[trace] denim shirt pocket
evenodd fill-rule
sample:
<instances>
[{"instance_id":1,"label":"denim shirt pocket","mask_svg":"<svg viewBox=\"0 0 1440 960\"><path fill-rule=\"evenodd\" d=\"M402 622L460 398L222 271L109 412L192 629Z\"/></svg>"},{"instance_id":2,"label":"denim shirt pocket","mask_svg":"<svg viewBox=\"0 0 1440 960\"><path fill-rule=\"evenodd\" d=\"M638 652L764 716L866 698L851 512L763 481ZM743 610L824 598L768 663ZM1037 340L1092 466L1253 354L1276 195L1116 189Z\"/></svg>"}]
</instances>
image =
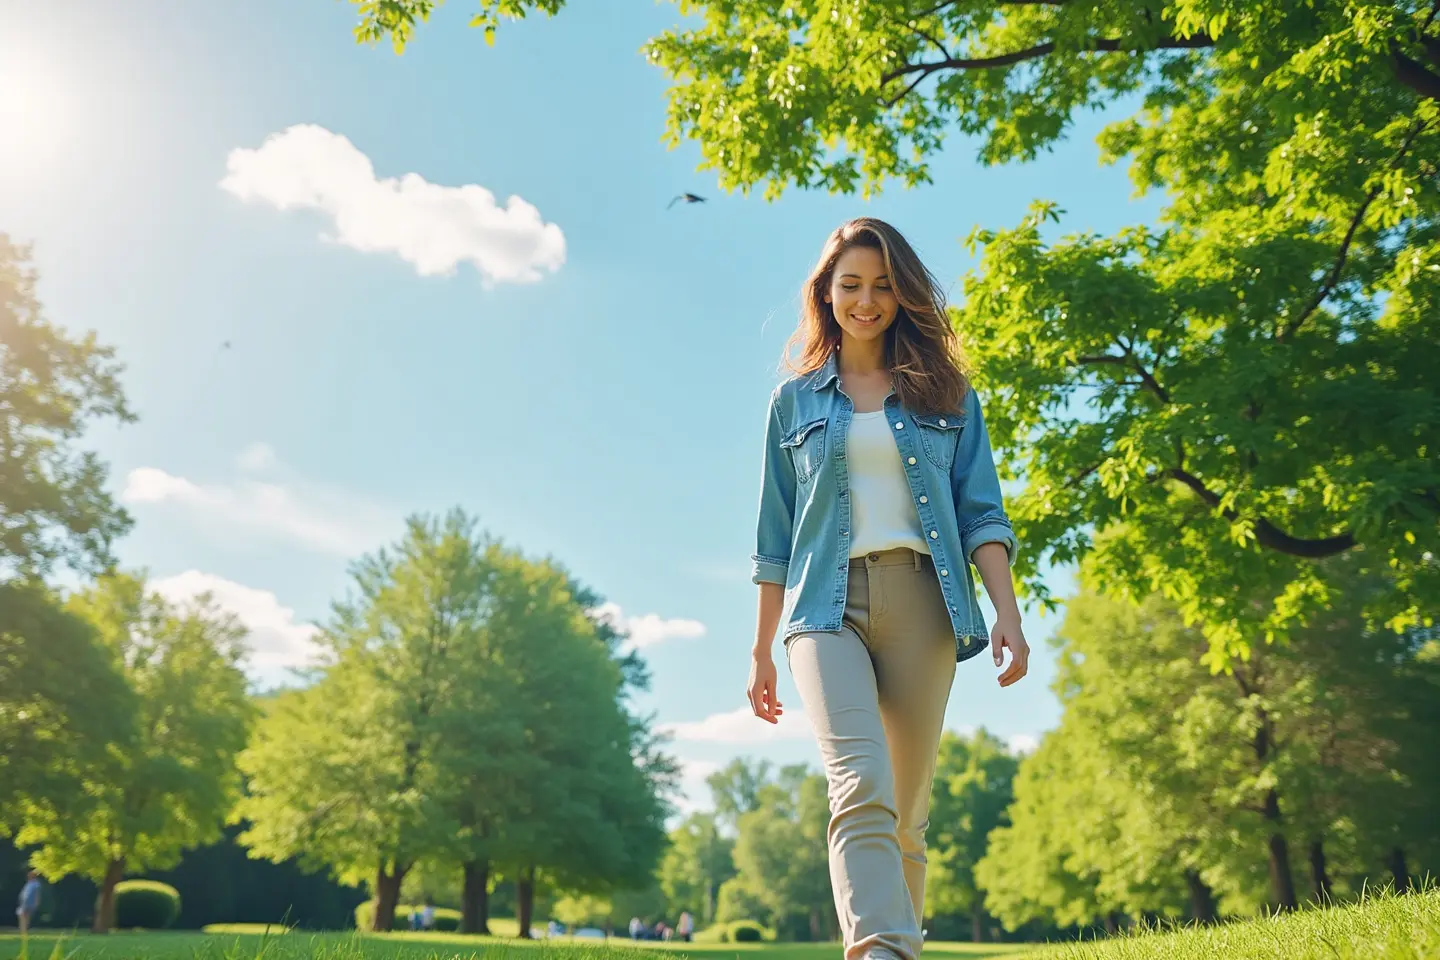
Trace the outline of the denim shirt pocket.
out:
<instances>
[{"instance_id":1,"label":"denim shirt pocket","mask_svg":"<svg viewBox=\"0 0 1440 960\"><path fill-rule=\"evenodd\" d=\"M827 419L822 417L803 424L782 439L781 447L790 451L798 484L805 484L812 478L823 460L825 452L825 438Z\"/></svg>"},{"instance_id":2,"label":"denim shirt pocket","mask_svg":"<svg viewBox=\"0 0 1440 960\"><path fill-rule=\"evenodd\" d=\"M940 469L948 471L952 468L959 439L966 419L963 414L930 414L913 416L920 429L919 434L928 459Z\"/></svg>"}]
</instances>

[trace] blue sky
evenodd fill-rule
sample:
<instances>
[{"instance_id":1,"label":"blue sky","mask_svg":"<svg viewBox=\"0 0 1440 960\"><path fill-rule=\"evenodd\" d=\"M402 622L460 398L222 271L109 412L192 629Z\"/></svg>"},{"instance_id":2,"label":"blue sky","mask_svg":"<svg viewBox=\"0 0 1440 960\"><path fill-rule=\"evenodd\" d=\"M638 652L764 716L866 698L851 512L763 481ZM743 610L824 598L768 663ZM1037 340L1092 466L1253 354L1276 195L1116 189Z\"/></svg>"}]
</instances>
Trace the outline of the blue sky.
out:
<instances>
[{"instance_id":1,"label":"blue sky","mask_svg":"<svg viewBox=\"0 0 1440 960\"><path fill-rule=\"evenodd\" d=\"M451 0L402 57L352 42L353 7L328 0L256 0L239 6L178 0L49 4L0 0L0 229L34 245L48 317L72 330L96 330L128 366L123 382L141 421L86 436L112 466L112 485L138 520L119 553L176 596L208 588L252 626L257 678L274 679L303 650L308 627L346 587L348 559L396 537L405 514L463 505L489 529L532 553L554 555L632 618L655 680L642 705L673 729L695 803L704 803L703 774L739 754L790 762L817 758L798 709L777 730L744 716L743 689L756 600L749 576L764 406L797 311L796 291L830 228L859 213L885 217L906 232L939 277L957 280L972 264L959 242L972 225L1010 226L1035 198L1055 199L1069 212L1061 228L1105 231L1154 218L1157 200L1134 200L1122 169L1099 167L1093 137L1104 117L1085 116L1066 145L1035 163L983 170L960 136L934 164L935 186L907 192L896 186L874 201L790 191L779 203L718 193L692 147L662 147L665 78L638 54L643 41L678 20L672 4L577 2L560 17L505 27L493 49L465 25L467 4ZM1031 615L1026 628L1037 652L1029 679L1002 692L985 657L962 665L946 720L957 731L981 725L1024 745L1058 720L1045 641L1055 621ZM683 189L710 197L706 205L665 207ZM419 177L400 192L374 179ZM782 666L782 700L800 706Z\"/></svg>"}]
</instances>

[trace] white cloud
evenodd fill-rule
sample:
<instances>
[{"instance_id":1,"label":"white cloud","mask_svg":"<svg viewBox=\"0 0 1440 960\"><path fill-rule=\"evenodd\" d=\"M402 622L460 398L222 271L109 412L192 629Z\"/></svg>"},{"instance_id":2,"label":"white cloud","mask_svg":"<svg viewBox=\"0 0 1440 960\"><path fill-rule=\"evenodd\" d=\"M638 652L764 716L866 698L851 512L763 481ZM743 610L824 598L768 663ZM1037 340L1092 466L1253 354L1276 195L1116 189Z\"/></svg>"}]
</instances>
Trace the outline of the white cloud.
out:
<instances>
[{"instance_id":1,"label":"white cloud","mask_svg":"<svg viewBox=\"0 0 1440 960\"><path fill-rule=\"evenodd\" d=\"M1017 753L1026 754L1033 752L1039 746L1039 738L1032 734L1014 734L1005 738L1009 747Z\"/></svg>"},{"instance_id":2,"label":"white cloud","mask_svg":"<svg viewBox=\"0 0 1440 960\"><path fill-rule=\"evenodd\" d=\"M699 621L687 619L665 619L654 613L632 616L625 615L621 607L613 602L607 602L591 611L594 616L608 621L629 638L623 647L625 651L643 649L673 639L697 639L705 635L706 627Z\"/></svg>"},{"instance_id":3,"label":"white cloud","mask_svg":"<svg viewBox=\"0 0 1440 960\"><path fill-rule=\"evenodd\" d=\"M393 531L395 523L391 514L376 506L334 491L244 480L234 484L201 484L154 467L141 467L130 471L120 499L129 506L170 505L183 509L201 524L222 527L227 536L260 536L288 541L316 551L348 557L371 549Z\"/></svg>"},{"instance_id":4,"label":"white cloud","mask_svg":"<svg viewBox=\"0 0 1440 960\"><path fill-rule=\"evenodd\" d=\"M295 610L281 604L275 593L245 586L212 574L190 570L179 574L150 582L150 588L172 602L186 603L208 592L217 606L236 616L250 632L247 641L250 652L247 664L256 671L269 674L310 664L319 650L314 641L319 630L313 625L296 621Z\"/></svg>"},{"instance_id":5,"label":"white cloud","mask_svg":"<svg viewBox=\"0 0 1440 960\"><path fill-rule=\"evenodd\" d=\"M728 712L713 714L699 721L669 723L660 725L659 730L680 741L723 743L752 743L809 739L813 734L802 709L786 709L776 724L770 724L756 717L747 705Z\"/></svg>"},{"instance_id":6,"label":"white cloud","mask_svg":"<svg viewBox=\"0 0 1440 960\"><path fill-rule=\"evenodd\" d=\"M445 186L430 183L416 173L378 179L370 159L345 137L313 124L297 124L268 137L258 149L238 148L230 152L221 188L247 202L263 202L280 209L319 209L333 221L333 241L364 252L392 252L414 266L421 276L451 274L465 261L473 265L486 284L534 282L559 269L566 259L566 243L558 225L544 222L536 207L513 194L502 207L492 192L476 184Z\"/></svg>"},{"instance_id":7,"label":"white cloud","mask_svg":"<svg viewBox=\"0 0 1440 960\"><path fill-rule=\"evenodd\" d=\"M236 464L245 472L261 472L275 466L277 462L277 457L274 449L265 443L255 442L248 447L237 457Z\"/></svg>"}]
</instances>

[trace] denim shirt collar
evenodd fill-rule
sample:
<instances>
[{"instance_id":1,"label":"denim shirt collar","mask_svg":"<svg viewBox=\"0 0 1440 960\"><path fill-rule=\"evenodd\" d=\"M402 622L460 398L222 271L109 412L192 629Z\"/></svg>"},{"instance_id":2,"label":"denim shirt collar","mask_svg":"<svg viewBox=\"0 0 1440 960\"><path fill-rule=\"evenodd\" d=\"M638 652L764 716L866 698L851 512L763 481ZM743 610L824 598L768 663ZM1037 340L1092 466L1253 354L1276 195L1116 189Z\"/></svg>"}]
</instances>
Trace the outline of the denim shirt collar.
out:
<instances>
[{"instance_id":1,"label":"denim shirt collar","mask_svg":"<svg viewBox=\"0 0 1440 960\"><path fill-rule=\"evenodd\" d=\"M818 392L839 378L838 365L838 350L832 350L829 356L821 367L811 375L810 380L811 390Z\"/></svg>"}]
</instances>

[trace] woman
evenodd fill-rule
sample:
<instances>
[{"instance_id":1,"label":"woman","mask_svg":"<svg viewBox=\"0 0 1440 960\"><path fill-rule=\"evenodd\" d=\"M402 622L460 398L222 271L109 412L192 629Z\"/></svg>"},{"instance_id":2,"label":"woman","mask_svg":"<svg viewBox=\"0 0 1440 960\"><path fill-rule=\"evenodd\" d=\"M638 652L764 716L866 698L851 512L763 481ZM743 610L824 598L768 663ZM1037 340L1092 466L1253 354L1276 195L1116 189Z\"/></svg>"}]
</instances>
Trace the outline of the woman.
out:
<instances>
[{"instance_id":1,"label":"woman","mask_svg":"<svg viewBox=\"0 0 1440 960\"><path fill-rule=\"evenodd\" d=\"M980 653L988 636L969 567L976 566L998 615L989 643L997 668L1008 646L1013 658L998 680L1005 687L1025 676L1028 657L1009 567L1017 543L1006 515L980 406L962 371L959 344L946 316L942 291L906 240L884 221L860 217L834 231L804 289L801 322L791 342L793 376L774 391L770 400L753 577L761 590L748 693L754 714L773 725L782 714L771 647L778 630L799 695L816 734L829 785L829 865L846 958L915 958L922 948L926 832L930 791L943 718L957 663Z\"/></svg>"}]
</instances>

